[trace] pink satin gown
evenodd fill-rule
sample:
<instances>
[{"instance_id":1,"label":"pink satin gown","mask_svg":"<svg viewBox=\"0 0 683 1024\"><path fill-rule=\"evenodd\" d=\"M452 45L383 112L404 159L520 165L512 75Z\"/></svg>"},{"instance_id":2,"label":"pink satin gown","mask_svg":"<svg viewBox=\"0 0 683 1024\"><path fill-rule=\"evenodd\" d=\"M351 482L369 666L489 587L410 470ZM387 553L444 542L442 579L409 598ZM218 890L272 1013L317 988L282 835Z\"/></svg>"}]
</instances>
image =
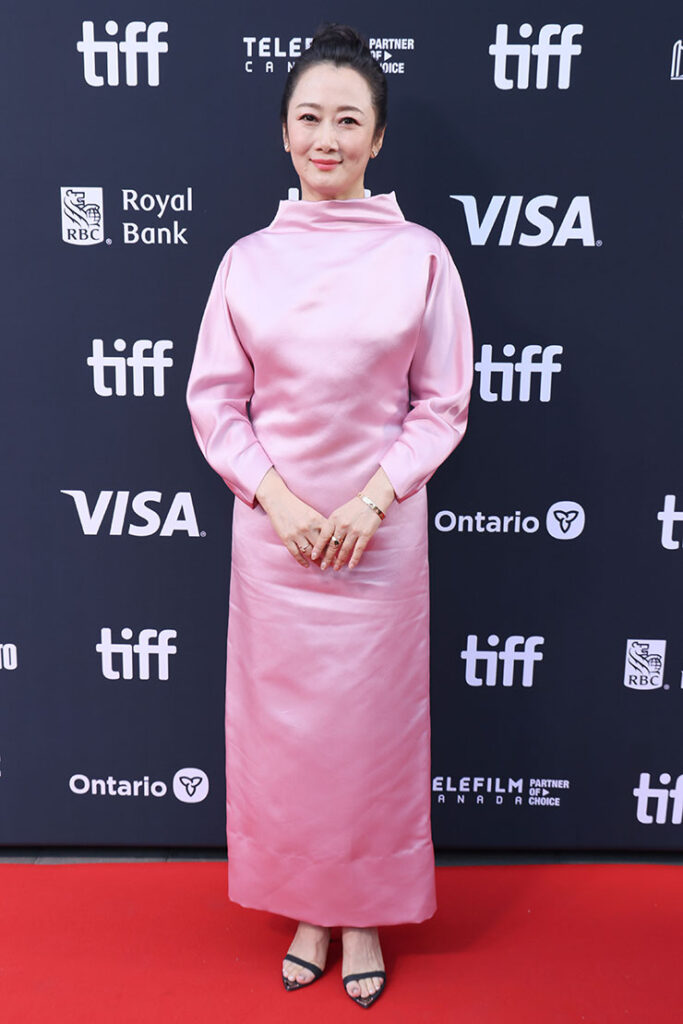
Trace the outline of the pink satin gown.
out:
<instances>
[{"instance_id":1,"label":"pink satin gown","mask_svg":"<svg viewBox=\"0 0 683 1024\"><path fill-rule=\"evenodd\" d=\"M200 328L186 397L195 434L205 458L234 493L226 687L226 746L228 895L235 903L322 925L375 926L426 920L437 910L430 814L429 601L426 482L464 436L472 379L472 336L461 280L446 246L434 232L405 219L393 192L361 199L281 202L272 224L233 243L219 265ZM354 496L382 465L397 495L356 569L301 567L280 541L254 492L272 464L294 493L325 516Z\"/></svg>"}]
</instances>

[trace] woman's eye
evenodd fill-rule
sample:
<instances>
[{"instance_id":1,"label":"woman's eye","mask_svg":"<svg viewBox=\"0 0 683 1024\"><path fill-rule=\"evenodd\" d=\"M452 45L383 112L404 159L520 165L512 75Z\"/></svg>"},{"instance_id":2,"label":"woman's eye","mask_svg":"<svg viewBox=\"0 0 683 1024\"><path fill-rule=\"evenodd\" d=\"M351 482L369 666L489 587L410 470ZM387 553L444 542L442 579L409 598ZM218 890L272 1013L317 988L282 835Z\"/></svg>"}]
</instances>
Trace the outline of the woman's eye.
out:
<instances>
[{"instance_id":1,"label":"woman's eye","mask_svg":"<svg viewBox=\"0 0 683 1024\"><path fill-rule=\"evenodd\" d=\"M301 120L305 120L310 118L311 120L315 120L315 116L309 113L306 113L301 116Z\"/></svg>"},{"instance_id":2,"label":"woman's eye","mask_svg":"<svg viewBox=\"0 0 683 1024\"><path fill-rule=\"evenodd\" d=\"M357 123L356 119L350 116L347 116L342 119L343 122L347 122L352 124L356 124Z\"/></svg>"}]
</instances>

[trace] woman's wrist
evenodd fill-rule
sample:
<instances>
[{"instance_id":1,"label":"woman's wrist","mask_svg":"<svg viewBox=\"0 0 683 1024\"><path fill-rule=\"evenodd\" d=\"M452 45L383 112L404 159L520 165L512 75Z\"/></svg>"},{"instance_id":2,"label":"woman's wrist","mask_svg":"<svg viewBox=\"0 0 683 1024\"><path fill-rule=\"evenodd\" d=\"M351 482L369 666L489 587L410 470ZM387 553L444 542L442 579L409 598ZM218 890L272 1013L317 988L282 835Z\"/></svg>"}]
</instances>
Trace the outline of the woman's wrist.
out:
<instances>
[{"instance_id":1,"label":"woman's wrist","mask_svg":"<svg viewBox=\"0 0 683 1024\"><path fill-rule=\"evenodd\" d=\"M370 479L360 492L368 498L385 513L390 505L395 499L395 493L390 480L381 466L376 473Z\"/></svg>"},{"instance_id":2,"label":"woman's wrist","mask_svg":"<svg viewBox=\"0 0 683 1024\"><path fill-rule=\"evenodd\" d=\"M258 503L267 511L269 503L278 493L282 493L286 488L286 484L275 468L271 466L264 476L255 492L255 497Z\"/></svg>"}]
</instances>

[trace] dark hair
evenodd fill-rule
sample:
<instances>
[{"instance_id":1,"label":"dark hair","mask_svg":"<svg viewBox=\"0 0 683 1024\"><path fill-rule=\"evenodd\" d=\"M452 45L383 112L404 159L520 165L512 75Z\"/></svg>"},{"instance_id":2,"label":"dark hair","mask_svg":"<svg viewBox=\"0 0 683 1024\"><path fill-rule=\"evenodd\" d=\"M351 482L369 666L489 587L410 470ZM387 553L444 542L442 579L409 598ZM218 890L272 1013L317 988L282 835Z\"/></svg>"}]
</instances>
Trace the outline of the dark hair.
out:
<instances>
[{"instance_id":1,"label":"dark hair","mask_svg":"<svg viewBox=\"0 0 683 1024\"><path fill-rule=\"evenodd\" d=\"M297 82L304 71L318 63L329 62L339 66L350 66L364 77L369 87L376 118L375 133L379 133L385 127L387 118L387 81L381 66L372 55L366 40L352 27L335 23L327 23L319 26L309 46L294 63L287 76L281 103L280 117L282 123L286 124L290 99Z\"/></svg>"}]
</instances>

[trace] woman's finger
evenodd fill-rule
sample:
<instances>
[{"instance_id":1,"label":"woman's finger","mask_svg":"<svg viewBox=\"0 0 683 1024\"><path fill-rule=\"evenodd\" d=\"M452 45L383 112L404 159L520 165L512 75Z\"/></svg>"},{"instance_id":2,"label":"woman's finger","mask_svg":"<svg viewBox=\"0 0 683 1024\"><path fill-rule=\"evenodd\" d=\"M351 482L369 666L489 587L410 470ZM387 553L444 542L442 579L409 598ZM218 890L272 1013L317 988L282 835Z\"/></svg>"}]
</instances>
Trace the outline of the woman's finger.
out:
<instances>
[{"instance_id":1,"label":"woman's finger","mask_svg":"<svg viewBox=\"0 0 683 1024\"><path fill-rule=\"evenodd\" d=\"M336 557L333 566L335 570L339 570L346 562L352 551L356 542L357 534L349 532L344 539L343 543L338 549Z\"/></svg>"},{"instance_id":2,"label":"woman's finger","mask_svg":"<svg viewBox=\"0 0 683 1024\"><path fill-rule=\"evenodd\" d=\"M334 533L334 525L327 519L323 524L311 554L311 559L316 560L319 556L326 548Z\"/></svg>"},{"instance_id":3,"label":"woman's finger","mask_svg":"<svg viewBox=\"0 0 683 1024\"><path fill-rule=\"evenodd\" d=\"M295 541L290 539L284 541L286 548L299 563L304 567L308 567L309 563L302 553Z\"/></svg>"},{"instance_id":4,"label":"woman's finger","mask_svg":"<svg viewBox=\"0 0 683 1024\"><path fill-rule=\"evenodd\" d=\"M349 569L354 568L359 562L363 553L371 537L359 536L349 562Z\"/></svg>"}]
</instances>

